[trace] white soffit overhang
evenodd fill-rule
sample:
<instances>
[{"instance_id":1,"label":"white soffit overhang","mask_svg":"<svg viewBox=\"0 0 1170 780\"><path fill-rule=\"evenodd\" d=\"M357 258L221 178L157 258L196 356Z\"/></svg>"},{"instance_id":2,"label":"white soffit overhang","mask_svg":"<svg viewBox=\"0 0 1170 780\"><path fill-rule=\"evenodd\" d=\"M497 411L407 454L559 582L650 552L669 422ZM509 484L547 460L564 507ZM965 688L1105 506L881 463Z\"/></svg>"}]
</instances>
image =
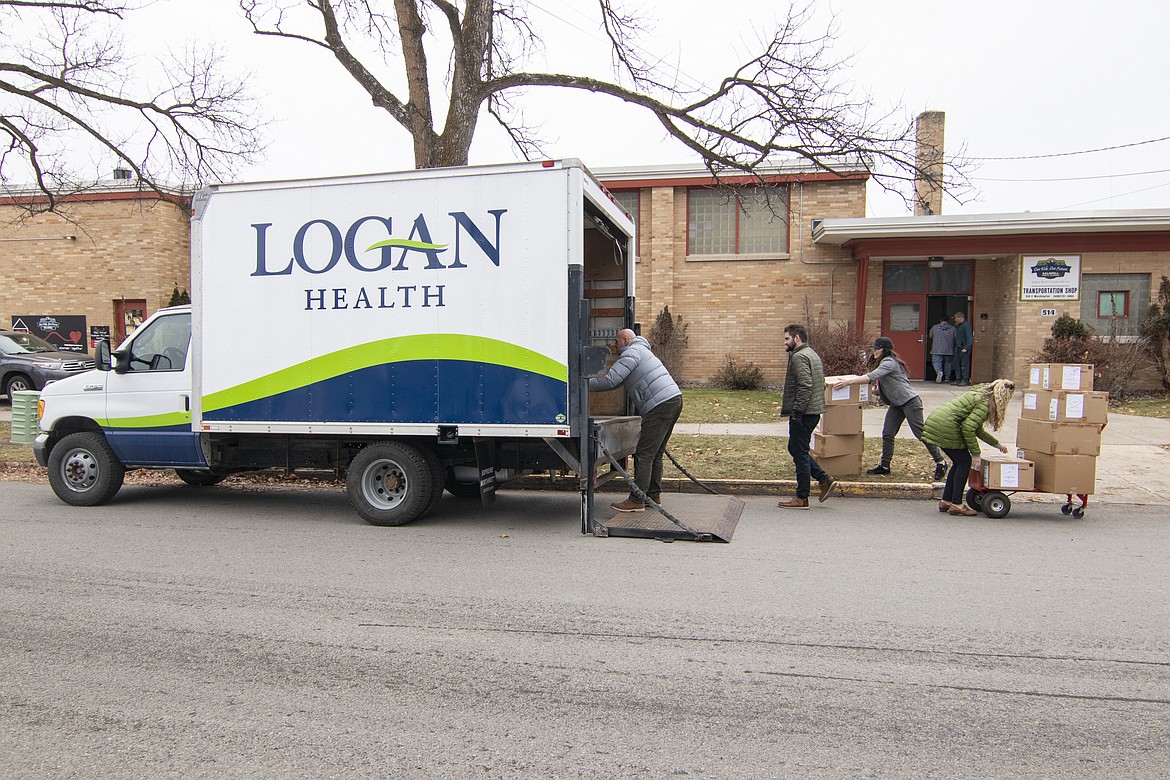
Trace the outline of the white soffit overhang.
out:
<instances>
[{"instance_id":1,"label":"white soffit overhang","mask_svg":"<svg viewBox=\"0 0 1170 780\"><path fill-rule=\"evenodd\" d=\"M1120 233L1170 231L1170 209L1103 211L950 215L886 218L833 218L813 221L812 234L814 243L840 246L857 241L882 239L948 238L1017 235L1087 233Z\"/></svg>"}]
</instances>

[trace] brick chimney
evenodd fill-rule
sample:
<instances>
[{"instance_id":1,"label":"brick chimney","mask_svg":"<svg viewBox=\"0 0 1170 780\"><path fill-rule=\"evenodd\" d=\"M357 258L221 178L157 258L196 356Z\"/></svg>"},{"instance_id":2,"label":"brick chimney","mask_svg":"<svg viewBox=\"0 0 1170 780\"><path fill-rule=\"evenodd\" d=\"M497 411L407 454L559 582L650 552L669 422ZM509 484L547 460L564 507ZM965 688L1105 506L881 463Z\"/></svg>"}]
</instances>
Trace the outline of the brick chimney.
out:
<instances>
[{"instance_id":1,"label":"brick chimney","mask_svg":"<svg viewBox=\"0 0 1170 780\"><path fill-rule=\"evenodd\" d=\"M944 154L944 139L945 113L940 111L925 111L916 118L916 165L921 173L915 179L915 216L941 214L943 194ZM924 180L923 173L929 178Z\"/></svg>"}]
</instances>

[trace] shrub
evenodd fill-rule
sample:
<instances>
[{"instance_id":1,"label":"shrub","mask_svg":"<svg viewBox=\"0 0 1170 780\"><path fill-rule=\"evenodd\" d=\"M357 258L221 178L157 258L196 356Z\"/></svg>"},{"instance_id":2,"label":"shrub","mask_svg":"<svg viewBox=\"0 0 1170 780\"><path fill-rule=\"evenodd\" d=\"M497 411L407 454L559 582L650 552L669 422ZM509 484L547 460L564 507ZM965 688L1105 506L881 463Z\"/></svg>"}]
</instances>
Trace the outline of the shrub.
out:
<instances>
[{"instance_id":1,"label":"shrub","mask_svg":"<svg viewBox=\"0 0 1170 780\"><path fill-rule=\"evenodd\" d=\"M805 305L805 326L809 333L809 344L821 358L826 376L853 375L866 373L869 340L865 338L857 324L851 321L828 321L823 312L813 313L806 298Z\"/></svg>"},{"instance_id":2,"label":"shrub","mask_svg":"<svg viewBox=\"0 0 1170 780\"><path fill-rule=\"evenodd\" d=\"M733 390L757 390L763 387L763 373L762 369L750 361L745 363L739 362L729 353L719 371L711 379L711 383L717 387Z\"/></svg>"},{"instance_id":3,"label":"shrub","mask_svg":"<svg viewBox=\"0 0 1170 780\"><path fill-rule=\"evenodd\" d=\"M1064 313L1052 326L1052 336L1044 341L1043 348L1033 356L1032 361L1046 363L1088 364L1094 365L1094 388L1109 392L1111 401L1123 402L1129 397L1134 377L1147 361L1147 347L1140 341L1127 340L1115 324L1110 333L1099 338L1092 328Z\"/></svg>"},{"instance_id":4,"label":"shrub","mask_svg":"<svg viewBox=\"0 0 1170 780\"><path fill-rule=\"evenodd\" d=\"M1155 301L1149 307L1146 317L1141 324L1141 337L1144 349L1153 362L1159 373L1163 390L1170 390L1170 278L1164 275L1161 280Z\"/></svg>"},{"instance_id":5,"label":"shrub","mask_svg":"<svg viewBox=\"0 0 1170 780\"><path fill-rule=\"evenodd\" d=\"M172 306L187 304L191 303L188 291L185 288L181 293L176 285L167 305Z\"/></svg>"},{"instance_id":6,"label":"shrub","mask_svg":"<svg viewBox=\"0 0 1170 780\"><path fill-rule=\"evenodd\" d=\"M664 306L658 315L647 337L655 353L674 377L680 376L682 365L682 354L688 342L687 332L688 324L684 323L682 316L672 317L668 306Z\"/></svg>"}]
</instances>

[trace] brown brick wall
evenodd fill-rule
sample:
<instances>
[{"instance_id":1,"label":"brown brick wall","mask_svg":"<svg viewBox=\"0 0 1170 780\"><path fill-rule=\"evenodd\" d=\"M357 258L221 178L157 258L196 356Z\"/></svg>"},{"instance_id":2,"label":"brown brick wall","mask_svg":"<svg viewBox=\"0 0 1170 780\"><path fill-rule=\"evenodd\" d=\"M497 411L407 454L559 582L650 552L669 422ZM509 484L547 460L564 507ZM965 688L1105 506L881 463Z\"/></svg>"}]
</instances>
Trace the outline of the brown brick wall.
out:
<instances>
[{"instance_id":1,"label":"brown brick wall","mask_svg":"<svg viewBox=\"0 0 1170 780\"><path fill-rule=\"evenodd\" d=\"M646 334L665 304L688 325L688 343L680 379L685 382L707 382L730 355L760 366L768 384L781 384L786 363L782 332L787 323L803 321L807 310L837 320L853 321L855 313L856 267L848 250L813 245L810 234L812 218L862 216L865 209L864 181L797 183L791 190L789 216L789 251L787 257L743 260L687 260L687 188L665 187L641 190L641 213L651 218L642 222L641 253L636 282L637 316Z\"/></svg>"},{"instance_id":2,"label":"brown brick wall","mask_svg":"<svg viewBox=\"0 0 1170 780\"><path fill-rule=\"evenodd\" d=\"M23 220L17 207L0 205L0 239L27 239L75 235L77 240L0 240L0 327L9 328L12 316L32 314L85 315L88 325L113 326L114 301L120 297L146 300L148 314L168 304L174 287L190 290L190 216L184 207L158 200L103 200L65 205L62 216L47 214Z\"/></svg>"}]
</instances>

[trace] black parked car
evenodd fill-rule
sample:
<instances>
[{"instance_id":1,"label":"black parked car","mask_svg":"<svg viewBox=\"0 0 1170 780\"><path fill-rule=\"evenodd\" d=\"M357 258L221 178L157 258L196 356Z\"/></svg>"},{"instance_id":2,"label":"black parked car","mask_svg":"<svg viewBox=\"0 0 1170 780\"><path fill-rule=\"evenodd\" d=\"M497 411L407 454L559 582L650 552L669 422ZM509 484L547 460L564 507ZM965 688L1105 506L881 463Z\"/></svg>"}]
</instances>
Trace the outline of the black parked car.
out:
<instances>
[{"instance_id":1,"label":"black parked car","mask_svg":"<svg viewBox=\"0 0 1170 780\"><path fill-rule=\"evenodd\" d=\"M64 378L73 374L95 368L95 361L88 354L61 351L46 341L27 332L3 331L0 335L0 389L11 399L14 392L25 390L40 390L48 382Z\"/></svg>"}]
</instances>

